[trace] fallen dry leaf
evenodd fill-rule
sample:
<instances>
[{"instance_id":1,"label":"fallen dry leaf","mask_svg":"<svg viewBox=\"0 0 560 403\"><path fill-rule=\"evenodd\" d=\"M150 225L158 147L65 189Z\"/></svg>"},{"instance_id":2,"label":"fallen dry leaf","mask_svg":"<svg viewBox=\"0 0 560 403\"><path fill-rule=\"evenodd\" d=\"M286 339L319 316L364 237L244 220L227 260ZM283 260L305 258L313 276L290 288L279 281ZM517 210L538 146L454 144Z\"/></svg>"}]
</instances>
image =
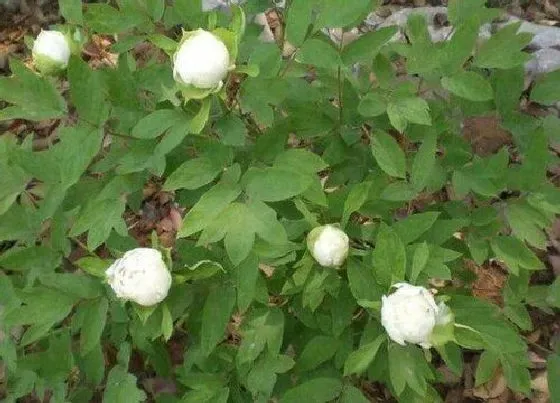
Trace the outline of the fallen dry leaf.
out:
<instances>
[{"instance_id":1,"label":"fallen dry leaf","mask_svg":"<svg viewBox=\"0 0 560 403\"><path fill-rule=\"evenodd\" d=\"M463 135L471 144L473 151L478 155L483 156L487 156L497 152L504 146L512 144L512 139L510 133L500 127L500 119L496 116L480 116L478 117L466 118L463 123Z\"/></svg>"}]
</instances>

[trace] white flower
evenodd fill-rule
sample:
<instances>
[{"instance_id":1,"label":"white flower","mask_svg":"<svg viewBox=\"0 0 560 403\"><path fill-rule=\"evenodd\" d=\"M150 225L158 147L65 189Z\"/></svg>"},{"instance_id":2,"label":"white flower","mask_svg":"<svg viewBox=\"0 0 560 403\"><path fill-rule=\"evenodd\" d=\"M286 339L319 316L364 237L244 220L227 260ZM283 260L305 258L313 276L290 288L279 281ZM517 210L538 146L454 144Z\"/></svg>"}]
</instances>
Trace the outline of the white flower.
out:
<instances>
[{"instance_id":1,"label":"white flower","mask_svg":"<svg viewBox=\"0 0 560 403\"><path fill-rule=\"evenodd\" d=\"M327 225L314 228L309 234L307 238L307 245L313 257L321 266L328 267L338 267L343 264L348 254L349 248L349 239L346 233L340 229L332 225Z\"/></svg>"},{"instance_id":2,"label":"white flower","mask_svg":"<svg viewBox=\"0 0 560 403\"><path fill-rule=\"evenodd\" d=\"M452 316L448 308L442 301L438 307L432 295L425 287L415 286L405 283L398 283L393 286L398 289L388 296L382 296L381 321L383 326L392 340L401 345L405 345L406 342L418 344L424 348L431 348L430 338L433 330L436 324L443 324L447 323L451 320Z\"/></svg>"},{"instance_id":3,"label":"white flower","mask_svg":"<svg viewBox=\"0 0 560 403\"><path fill-rule=\"evenodd\" d=\"M230 67L230 58L228 50L224 43L216 36L209 32L199 29L190 35L180 46L174 57L174 68L173 72L175 80L187 85L191 85L200 89L209 89L221 87Z\"/></svg>"},{"instance_id":4,"label":"white flower","mask_svg":"<svg viewBox=\"0 0 560 403\"><path fill-rule=\"evenodd\" d=\"M149 248L136 248L125 253L123 257L117 260L107 269L106 274L109 284L118 297L127 300L131 300L143 306L151 306L160 302L166 297L172 281L171 276L162 258L161 252L155 249Z\"/></svg>"},{"instance_id":5,"label":"white flower","mask_svg":"<svg viewBox=\"0 0 560 403\"><path fill-rule=\"evenodd\" d=\"M71 54L70 46L67 38L63 33L56 31L52 31L42 30L37 37L34 42L32 50L33 57L36 67L43 72L50 72L66 68Z\"/></svg>"}]
</instances>

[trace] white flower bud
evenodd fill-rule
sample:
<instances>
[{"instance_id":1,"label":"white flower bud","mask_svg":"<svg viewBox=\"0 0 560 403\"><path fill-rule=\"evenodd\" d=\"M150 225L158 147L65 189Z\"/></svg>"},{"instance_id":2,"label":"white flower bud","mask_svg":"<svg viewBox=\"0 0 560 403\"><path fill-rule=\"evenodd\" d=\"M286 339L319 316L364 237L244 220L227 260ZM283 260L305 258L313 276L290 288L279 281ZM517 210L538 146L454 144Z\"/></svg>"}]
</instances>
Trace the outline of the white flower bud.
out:
<instances>
[{"instance_id":1,"label":"white flower bud","mask_svg":"<svg viewBox=\"0 0 560 403\"><path fill-rule=\"evenodd\" d=\"M160 252L158 250L150 248L136 248L125 253L123 257L117 260L107 269L106 274L109 284L117 296L120 298L133 301L143 306L151 306L160 302L166 297L171 285L172 279Z\"/></svg>"},{"instance_id":2,"label":"white flower bud","mask_svg":"<svg viewBox=\"0 0 560 403\"><path fill-rule=\"evenodd\" d=\"M52 73L67 67L71 53L70 45L67 38L63 33L56 31L52 31L42 30L34 41L32 51L34 62L38 70L45 73Z\"/></svg>"},{"instance_id":3,"label":"white flower bud","mask_svg":"<svg viewBox=\"0 0 560 403\"><path fill-rule=\"evenodd\" d=\"M314 228L309 234L307 238L307 245L310 252L314 259L323 267L338 267L343 264L348 254L349 248L349 239L346 233L340 229L332 225L327 225Z\"/></svg>"},{"instance_id":4,"label":"white flower bud","mask_svg":"<svg viewBox=\"0 0 560 403\"><path fill-rule=\"evenodd\" d=\"M174 69L173 71L175 80L183 84L190 85L200 89L209 89L221 87L230 67L230 58L228 50L224 43L216 36L209 32L200 29L192 33L186 35L190 35L180 46L174 57Z\"/></svg>"},{"instance_id":5,"label":"white flower bud","mask_svg":"<svg viewBox=\"0 0 560 403\"><path fill-rule=\"evenodd\" d=\"M398 289L388 296L382 296L381 318L381 322L383 326L392 340L401 345L405 345L405 342L418 344L424 348L430 348L431 344L430 340L434 327L438 324L443 324L448 323L451 319L450 311L443 302L438 306L435 301L433 296L426 288L405 283L398 283L393 286Z\"/></svg>"}]
</instances>

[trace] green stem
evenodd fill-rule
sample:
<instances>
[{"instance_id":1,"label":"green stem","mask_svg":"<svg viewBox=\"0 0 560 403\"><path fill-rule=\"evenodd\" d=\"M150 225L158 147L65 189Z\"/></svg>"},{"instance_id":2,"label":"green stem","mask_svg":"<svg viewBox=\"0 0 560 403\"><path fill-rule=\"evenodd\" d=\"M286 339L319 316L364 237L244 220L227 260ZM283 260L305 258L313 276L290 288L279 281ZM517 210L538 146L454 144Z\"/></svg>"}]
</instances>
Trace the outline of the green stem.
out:
<instances>
[{"instance_id":1,"label":"green stem","mask_svg":"<svg viewBox=\"0 0 560 403\"><path fill-rule=\"evenodd\" d=\"M343 121L343 83L341 78L342 74L342 69L339 65L337 74L338 78L338 87L339 117L339 134L341 134L341 130Z\"/></svg>"}]
</instances>

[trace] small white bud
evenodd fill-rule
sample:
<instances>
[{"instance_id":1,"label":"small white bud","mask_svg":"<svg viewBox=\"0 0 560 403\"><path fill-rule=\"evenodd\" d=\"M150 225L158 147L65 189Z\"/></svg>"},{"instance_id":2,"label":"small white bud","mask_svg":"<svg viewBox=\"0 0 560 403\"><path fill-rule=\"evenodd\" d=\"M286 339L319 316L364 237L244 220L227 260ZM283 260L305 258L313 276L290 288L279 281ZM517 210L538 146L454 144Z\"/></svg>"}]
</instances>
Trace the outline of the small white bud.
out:
<instances>
[{"instance_id":1,"label":"small white bud","mask_svg":"<svg viewBox=\"0 0 560 403\"><path fill-rule=\"evenodd\" d=\"M62 70L67 67L71 53L70 45L67 38L63 33L56 31L52 31L42 30L34 41L32 52L35 65L39 71L47 74Z\"/></svg>"},{"instance_id":2,"label":"small white bud","mask_svg":"<svg viewBox=\"0 0 560 403\"><path fill-rule=\"evenodd\" d=\"M166 297L171 285L172 279L160 252L158 250L150 248L137 248L126 252L122 258L118 259L107 269L106 274L109 284L115 293L117 297L127 300L133 301L143 306L152 306L162 301Z\"/></svg>"},{"instance_id":3,"label":"small white bud","mask_svg":"<svg viewBox=\"0 0 560 403\"><path fill-rule=\"evenodd\" d=\"M435 301L433 296L426 288L405 283L399 283L394 285L397 290L393 293L387 296L382 296L381 319L381 323L389 335L390 339L401 345L405 345L406 342L411 343L418 344L424 348L430 348L431 344L430 340L434 327L438 324L446 324L453 318L448 308L443 302L438 306Z\"/></svg>"},{"instance_id":4,"label":"small white bud","mask_svg":"<svg viewBox=\"0 0 560 403\"><path fill-rule=\"evenodd\" d=\"M174 57L174 69L173 71L175 80L183 84L190 85L200 89L222 88L223 80L226 76L230 68L230 58L228 50L224 43L216 36L209 32L200 29L192 33L187 33L188 37L180 46Z\"/></svg>"},{"instance_id":5,"label":"small white bud","mask_svg":"<svg viewBox=\"0 0 560 403\"><path fill-rule=\"evenodd\" d=\"M349 248L349 238L345 232L338 228L332 225L327 225L315 228L308 234L307 241L307 245L310 252L314 259L323 267L338 267L343 264L348 254Z\"/></svg>"}]
</instances>

